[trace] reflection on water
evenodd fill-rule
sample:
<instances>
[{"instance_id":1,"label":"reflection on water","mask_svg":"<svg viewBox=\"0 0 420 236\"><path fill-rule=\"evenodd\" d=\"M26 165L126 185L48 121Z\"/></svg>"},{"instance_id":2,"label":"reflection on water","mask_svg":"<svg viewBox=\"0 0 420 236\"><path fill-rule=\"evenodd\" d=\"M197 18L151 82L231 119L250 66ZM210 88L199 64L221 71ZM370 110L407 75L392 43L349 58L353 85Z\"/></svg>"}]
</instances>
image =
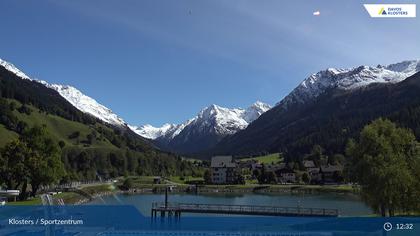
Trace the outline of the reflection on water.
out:
<instances>
[{"instance_id":1,"label":"reflection on water","mask_svg":"<svg viewBox=\"0 0 420 236\"><path fill-rule=\"evenodd\" d=\"M268 194L246 193L242 194L234 193L201 194L197 195L193 194L177 194L169 194L169 202L175 202L190 203L213 204L246 205L254 205L277 206L291 207L328 208L338 209L340 214L344 216L359 216L372 214L372 210L362 202L358 196L354 194L334 193L308 194ZM164 194L147 194L129 195L119 194L115 195L105 196L100 199L96 199L88 204L131 205L136 206L143 215L150 215L152 202L164 202Z\"/></svg>"}]
</instances>

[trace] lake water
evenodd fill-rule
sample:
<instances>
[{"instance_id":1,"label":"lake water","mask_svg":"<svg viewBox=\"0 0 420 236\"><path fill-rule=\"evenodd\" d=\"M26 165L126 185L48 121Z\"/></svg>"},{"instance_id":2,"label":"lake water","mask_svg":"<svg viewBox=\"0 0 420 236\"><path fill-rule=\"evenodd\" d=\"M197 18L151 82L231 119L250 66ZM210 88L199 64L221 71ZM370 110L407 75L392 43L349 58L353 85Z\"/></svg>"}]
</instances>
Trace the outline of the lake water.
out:
<instances>
[{"instance_id":1,"label":"lake water","mask_svg":"<svg viewBox=\"0 0 420 236\"><path fill-rule=\"evenodd\" d=\"M306 194L265 194L247 193L243 194L223 193L211 194L169 194L169 202L191 203L212 204L247 205L255 205L274 206L291 207L326 208L338 209L341 216L360 216L372 214L372 210L365 204L361 201L359 196L354 194L334 193ZM150 216L152 202L164 202L164 194L141 194L133 195L117 194L98 198L87 204L128 205L134 205L143 215ZM200 217L205 214L199 214Z\"/></svg>"}]
</instances>

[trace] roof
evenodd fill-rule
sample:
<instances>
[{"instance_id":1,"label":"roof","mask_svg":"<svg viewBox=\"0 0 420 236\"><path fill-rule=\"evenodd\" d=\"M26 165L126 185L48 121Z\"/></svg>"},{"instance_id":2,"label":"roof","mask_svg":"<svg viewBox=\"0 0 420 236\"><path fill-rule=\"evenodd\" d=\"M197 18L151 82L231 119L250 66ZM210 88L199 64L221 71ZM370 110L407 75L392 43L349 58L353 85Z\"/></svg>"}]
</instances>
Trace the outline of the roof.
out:
<instances>
[{"instance_id":1,"label":"roof","mask_svg":"<svg viewBox=\"0 0 420 236\"><path fill-rule=\"evenodd\" d=\"M303 161L303 164L305 168L314 168L315 166L314 162L311 160L307 160Z\"/></svg>"},{"instance_id":2,"label":"roof","mask_svg":"<svg viewBox=\"0 0 420 236\"><path fill-rule=\"evenodd\" d=\"M292 169L288 168L281 168L283 169L279 169L275 172L278 174L289 173L294 173L296 172Z\"/></svg>"},{"instance_id":3,"label":"roof","mask_svg":"<svg viewBox=\"0 0 420 236\"><path fill-rule=\"evenodd\" d=\"M326 165L328 166L322 165L321 167L321 171L324 172L332 172L341 171L343 170L342 166L338 165Z\"/></svg>"},{"instance_id":4,"label":"roof","mask_svg":"<svg viewBox=\"0 0 420 236\"><path fill-rule=\"evenodd\" d=\"M320 168L318 168L314 167L316 168L311 168L307 171L310 173L319 173L320 172Z\"/></svg>"},{"instance_id":5,"label":"roof","mask_svg":"<svg viewBox=\"0 0 420 236\"><path fill-rule=\"evenodd\" d=\"M232 156L213 156L211 160L211 167L214 168L223 168L221 167L235 168L237 164L232 161Z\"/></svg>"}]
</instances>

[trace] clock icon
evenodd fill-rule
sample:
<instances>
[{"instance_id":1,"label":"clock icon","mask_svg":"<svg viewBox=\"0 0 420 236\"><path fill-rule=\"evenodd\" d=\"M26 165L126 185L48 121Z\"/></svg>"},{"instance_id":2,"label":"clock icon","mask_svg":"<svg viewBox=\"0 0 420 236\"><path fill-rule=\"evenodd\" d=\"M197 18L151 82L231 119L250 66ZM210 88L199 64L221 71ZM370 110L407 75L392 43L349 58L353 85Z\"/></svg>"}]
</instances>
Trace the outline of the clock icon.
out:
<instances>
[{"instance_id":1,"label":"clock icon","mask_svg":"<svg viewBox=\"0 0 420 236\"><path fill-rule=\"evenodd\" d=\"M392 230L392 224L390 222L386 222L383 226L384 230L388 232L388 231Z\"/></svg>"}]
</instances>

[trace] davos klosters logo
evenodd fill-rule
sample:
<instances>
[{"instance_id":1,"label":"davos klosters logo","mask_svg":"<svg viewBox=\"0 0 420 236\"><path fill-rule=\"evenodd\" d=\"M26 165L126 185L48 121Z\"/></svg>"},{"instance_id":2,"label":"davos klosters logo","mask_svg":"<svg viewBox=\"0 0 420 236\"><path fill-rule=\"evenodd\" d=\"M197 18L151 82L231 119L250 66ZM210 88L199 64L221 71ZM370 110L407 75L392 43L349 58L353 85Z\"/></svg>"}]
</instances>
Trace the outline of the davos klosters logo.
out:
<instances>
[{"instance_id":1,"label":"davos klosters logo","mask_svg":"<svg viewBox=\"0 0 420 236\"><path fill-rule=\"evenodd\" d=\"M416 17L416 4L364 4L365 9L366 9L371 17Z\"/></svg>"}]
</instances>

